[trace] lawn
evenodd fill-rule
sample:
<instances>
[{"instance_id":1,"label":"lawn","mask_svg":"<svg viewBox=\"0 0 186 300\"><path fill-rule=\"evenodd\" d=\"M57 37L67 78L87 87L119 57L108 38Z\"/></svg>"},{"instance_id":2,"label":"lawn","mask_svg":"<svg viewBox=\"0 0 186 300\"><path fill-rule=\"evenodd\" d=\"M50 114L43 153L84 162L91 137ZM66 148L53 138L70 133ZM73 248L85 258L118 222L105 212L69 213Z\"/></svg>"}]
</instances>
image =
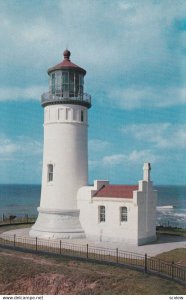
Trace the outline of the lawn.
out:
<instances>
[{"instance_id":1,"label":"lawn","mask_svg":"<svg viewBox=\"0 0 186 300\"><path fill-rule=\"evenodd\" d=\"M76 261L76 260L59 257L52 258L51 256L35 254L24 253L12 250L6 250L0 249L0 294L50 294L62 294L71 295L75 294L106 295L118 294L122 295L160 295L185 294L186 289L173 281L164 279L122 267L106 266L93 263ZM176 263L186 267L186 249L176 249L171 251L157 255L157 257L163 260ZM0 232L14 229L15 225L5 227L0 227ZM30 225L18 225L16 228L30 227Z\"/></svg>"},{"instance_id":2,"label":"lawn","mask_svg":"<svg viewBox=\"0 0 186 300\"><path fill-rule=\"evenodd\" d=\"M161 259L165 261L171 262L174 261L174 263L178 264L182 266L186 267L186 248L180 248L178 249L173 250L163 253L162 253L156 256L156 257Z\"/></svg>"},{"instance_id":3,"label":"lawn","mask_svg":"<svg viewBox=\"0 0 186 300\"><path fill-rule=\"evenodd\" d=\"M17 251L0 249L0 294L23 294L70 295L78 295L82 294L99 295L162 295L185 294L185 288L175 282L121 267L110 266L106 266L93 263L77 261L60 257L53 257L45 255L22 253ZM174 250L169 253L161 254L161 258L166 259L180 256L180 260L185 259L185 252Z\"/></svg>"},{"instance_id":4,"label":"lawn","mask_svg":"<svg viewBox=\"0 0 186 300\"><path fill-rule=\"evenodd\" d=\"M158 235L162 235L163 233L163 235L176 236L186 236L186 229L182 228L178 228L174 227L174 228L171 227L157 226L156 230Z\"/></svg>"}]
</instances>

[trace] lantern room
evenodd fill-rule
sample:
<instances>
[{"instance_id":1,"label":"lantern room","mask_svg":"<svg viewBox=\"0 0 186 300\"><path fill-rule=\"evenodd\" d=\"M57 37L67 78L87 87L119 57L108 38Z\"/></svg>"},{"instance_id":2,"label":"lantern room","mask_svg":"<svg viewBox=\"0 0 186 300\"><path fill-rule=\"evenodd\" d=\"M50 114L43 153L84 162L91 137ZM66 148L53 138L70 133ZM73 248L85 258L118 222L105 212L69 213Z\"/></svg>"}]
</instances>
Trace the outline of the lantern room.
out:
<instances>
[{"instance_id":1,"label":"lantern room","mask_svg":"<svg viewBox=\"0 0 186 300\"><path fill-rule=\"evenodd\" d=\"M85 106L90 109L91 105L91 96L84 92L84 78L86 71L82 68L71 62L70 57L71 54L69 50L65 50L63 54L65 59L60 63L51 68L48 69L49 81L49 92L42 95L42 107L50 104L67 103L76 104Z\"/></svg>"}]
</instances>

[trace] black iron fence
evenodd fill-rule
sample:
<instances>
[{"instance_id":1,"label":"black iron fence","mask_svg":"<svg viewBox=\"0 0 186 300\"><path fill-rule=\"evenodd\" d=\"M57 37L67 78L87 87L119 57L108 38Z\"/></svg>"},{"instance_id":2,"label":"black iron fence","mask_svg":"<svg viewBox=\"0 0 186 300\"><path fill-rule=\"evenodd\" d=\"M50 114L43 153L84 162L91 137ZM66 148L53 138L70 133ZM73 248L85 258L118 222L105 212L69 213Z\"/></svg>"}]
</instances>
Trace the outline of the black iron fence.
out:
<instances>
[{"instance_id":1,"label":"black iron fence","mask_svg":"<svg viewBox=\"0 0 186 300\"><path fill-rule=\"evenodd\" d=\"M82 260L93 261L109 264L124 266L142 271L146 273L154 274L179 281L181 283L186 284L186 268L177 264L164 261L157 258L139 254L120 250L118 248L114 249L96 247L92 245L86 244L68 243L61 240L50 241L48 240L43 240L36 238L21 237L14 235L7 235L0 237L0 246L7 248L13 248L17 250L22 249L23 251L26 249L32 252L46 253L50 253L60 255L67 257L77 258Z\"/></svg>"},{"instance_id":2,"label":"black iron fence","mask_svg":"<svg viewBox=\"0 0 186 300\"><path fill-rule=\"evenodd\" d=\"M157 222L157 227L162 227L171 228L186 229L186 224L182 222L182 223L174 221L160 221L162 222Z\"/></svg>"},{"instance_id":3,"label":"black iron fence","mask_svg":"<svg viewBox=\"0 0 186 300\"><path fill-rule=\"evenodd\" d=\"M22 216L18 216L11 214L13 215L8 215L2 214L2 216L0 222L0 227L1 225L20 224L31 224L35 222L37 217L35 216L26 214Z\"/></svg>"}]
</instances>

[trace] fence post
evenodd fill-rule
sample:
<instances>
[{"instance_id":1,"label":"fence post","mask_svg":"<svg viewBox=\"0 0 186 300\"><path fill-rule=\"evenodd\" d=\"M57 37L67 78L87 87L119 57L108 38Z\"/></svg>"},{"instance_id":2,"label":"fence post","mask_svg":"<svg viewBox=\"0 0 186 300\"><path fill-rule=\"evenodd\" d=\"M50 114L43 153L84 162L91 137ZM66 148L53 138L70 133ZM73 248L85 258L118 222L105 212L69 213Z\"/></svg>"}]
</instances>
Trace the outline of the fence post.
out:
<instances>
[{"instance_id":1,"label":"fence post","mask_svg":"<svg viewBox=\"0 0 186 300\"><path fill-rule=\"evenodd\" d=\"M26 221L28 225L28 214L26 214Z\"/></svg>"},{"instance_id":2,"label":"fence post","mask_svg":"<svg viewBox=\"0 0 186 300\"><path fill-rule=\"evenodd\" d=\"M158 262L158 269L159 267L158 271L160 274L161 270L161 266L160 259L158 260L159 264Z\"/></svg>"},{"instance_id":3,"label":"fence post","mask_svg":"<svg viewBox=\"0 0 186 300\"><path fill-rule=\"evenodd\" d=\"M145 273L147 273L147 254L145 254Z\"/></svg>"},{"instance_id":4,"label":"fence post","mask_svg":"<svg viewBox=\"0 0 186 300\"><path fill-rule=\"evenodd\" d=\"M172 261L172 280L174 277L174 261Z\"/></svg>"},{"instance_id":5,"label":"fence post","mask_svg":"<svg viewBox=\"0 0 186 300\"><path fill-rule=\"evenodd\" d=\"M2 219L3 223L5 221L5 217L3 212Z\"/></svg>"},{"instance_id":6,"label":"fence post","mask_svg":"<svg viewBox=\"0 0 186 300\"><path fill-rule=\"evenodd\" d=\"M118 265L118 248L116 248L116 262Z\"/></svg>"},{"instance_id":7,"label":"fence post","mask_svg":"<svg viewBox=\"0 0 186 300\"><path fill-rule=\"evenodd\" d=\"M16 234L14 234L14 248L16 244Z\"/></svg>"},{"instance_id":8,"label":"fence post","mask_svg":"<svg viewBox=\"0 0 186 300\"><path fill-rule=\"evenodd\" d=\"M88 250L88 245L87 243L86 248L87 252L86 250L87 255L87 259L88 259L88 255L89 253L88 252L89 248Z\"/></svg>"},{"instance_id":9,"label":"fence post","mask_svg":"<svg viewBox=\"0 0 186 300\"><path fill-rule=\"evenodd\" d=\"M60 255L61 253L61 239L60 241Z\"/></svg>"},{"instance_id":10,"label":"fence post","mask_svg":"<svg viewBox=\"0 0 186 300\"><path fill-rule=\"evenodd\" d=\"M35 248L37 252L37 236L36 238L36 241Z\"/></svg>"}]
</instances>

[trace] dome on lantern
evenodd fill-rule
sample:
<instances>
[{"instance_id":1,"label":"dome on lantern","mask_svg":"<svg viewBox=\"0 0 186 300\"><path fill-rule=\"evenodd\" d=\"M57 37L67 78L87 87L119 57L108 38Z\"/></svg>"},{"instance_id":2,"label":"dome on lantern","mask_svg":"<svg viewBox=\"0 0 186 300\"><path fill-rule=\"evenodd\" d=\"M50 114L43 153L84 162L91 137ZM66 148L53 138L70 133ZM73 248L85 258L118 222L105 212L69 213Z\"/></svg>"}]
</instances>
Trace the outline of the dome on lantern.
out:
<instances>
[{"instance_id":1,"label":"dome on lantern","mask_svg":"<svg viewBox=\"0 0 186 300\"><path fill-rule=\"evenodd\" d=\"M70 57L71 53L70 51L66 49L63 53L64 58L63 61L56 65L48 69L48 74L49 74L54 71L59 70L68 70L66 69L72 70L72 69L79 72L80 73L84 74L84 75L86 74L86 70L85 70L72 62L71 63Z\"/></svg>"}]
</instances>

